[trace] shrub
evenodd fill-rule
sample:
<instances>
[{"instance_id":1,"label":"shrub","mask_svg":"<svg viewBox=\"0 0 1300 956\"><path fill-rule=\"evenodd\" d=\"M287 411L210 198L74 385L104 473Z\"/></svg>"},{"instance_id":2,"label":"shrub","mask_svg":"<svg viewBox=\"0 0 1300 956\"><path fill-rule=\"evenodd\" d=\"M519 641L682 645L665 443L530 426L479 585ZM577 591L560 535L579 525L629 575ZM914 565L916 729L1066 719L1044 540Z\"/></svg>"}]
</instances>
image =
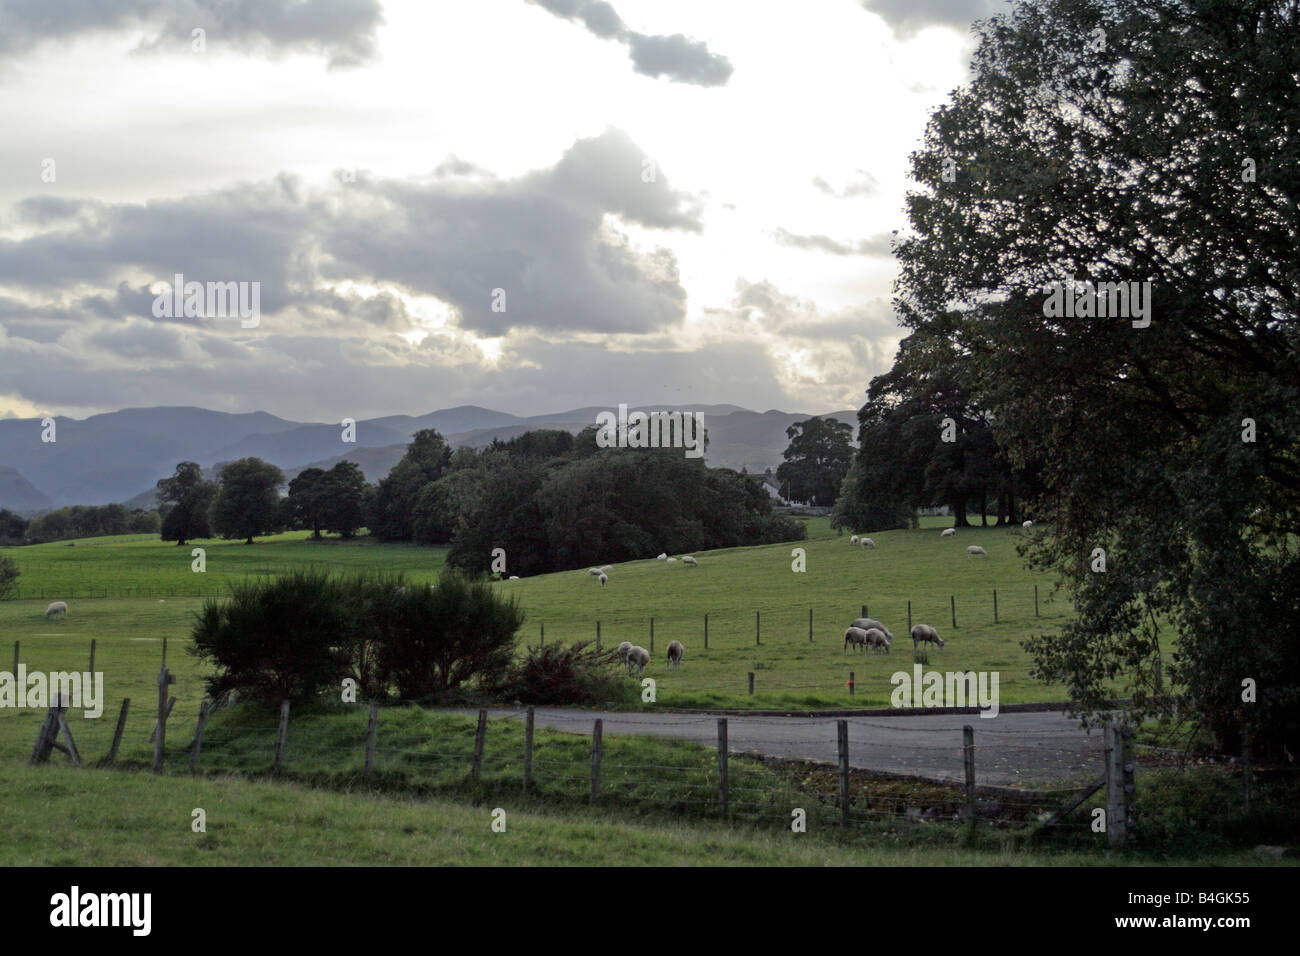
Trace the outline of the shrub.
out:
<instances>
[{"instance_id":1,"label":"shrub","mask_svg":"<svg viewBox=\"0 0 1300 956\"><path fill-rule=\"evenodd\" d=\"M405 593L391 597L391 609L385 611L386 623L378 639L377 678L384 685L392 685L402 700L424 700L445 695L476 679L483 688L498 685L508 672L513 655L516 632L523 622L523 614L514 599L499 598L486 579L472 579L450 570L443 573L436 585L408 585Z\"/></svg>"},{"instance_id":2,"label":"shrub","mask_svg":"<svg viewBox=\"0 0 1300 956\"><path fill-rule=\"evenodd\" d=\"M15 561L7 556L0 556L0 599L4 599L17 591L17 582L20 572Z\"/></svg>"},{"instance_id":3,"label":"shrub","mask_svg":"<svg viewBox=\"0 0 1300 956\"><path fill-rule=\"evenodd\" d=\"M271 579L232 584L228 600L209 599L204 603L193 630L194 645L192 652L218 669L206 682L209 695L214 698L236 689L241 695L268 701L313 699L325 686L334 685L348 672L350 608L346 589L328 574L317 571L297 571Z\"/></svg>"},{"instance_id":4,"label":"shrub","mask_svg":"<svg viewBox=\"0 0 1300 956\"><path fill-rule=\"evenodd\" d=\"M591 641L582 641L570 646L556 644L529 648L524 659L511 669L507 681L498 691L503 698L516 700L526 704L549 705L598 705L624 701L635 696L635 685L620 668L615 651L595 651Z\"/></svg>"}]
</instances>

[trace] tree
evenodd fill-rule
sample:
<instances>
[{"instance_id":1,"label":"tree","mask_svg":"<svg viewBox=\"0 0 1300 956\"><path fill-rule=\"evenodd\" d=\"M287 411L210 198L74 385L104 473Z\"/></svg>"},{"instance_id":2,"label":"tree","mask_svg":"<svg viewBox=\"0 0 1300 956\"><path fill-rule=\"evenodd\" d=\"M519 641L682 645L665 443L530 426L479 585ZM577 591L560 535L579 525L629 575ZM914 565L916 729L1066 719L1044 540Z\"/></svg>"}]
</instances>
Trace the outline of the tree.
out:
<instances>
[{"instance_id":1,"label":"tree","mask_svg":"<svg viewBox=\"0 0 1300 956\"><path fill-rule=\"evenodd\" d=\"M252 544L255 535L272 533L278 529L281 517L278 489L284 482L284 476L279 468L258 458L250 457L223 465L219 471L220 488L211 509L212 523L217 533L227 539L246 538L246 544Z\"/></svg>"},{"instance_id":2,"label":"tree","mask_svg":"<svg viewBox=\"0 0 1300 956\"><path fill-rule=\"evenodd\" d=\"M158 502L165 511L160 532L162 541L175 540L180 547L190 539L211 537L210 510L218 490L216 483L204 480L200 466L196 462L179 462L173 476L161 479L156 484Z\"/></svg>"},{"instance_id":3,"label":"tree","mask_svg":"<svg viewBox=\"0 0 1300 956\"><path fill-rule=\"evenodd\" d=\"M20 571L16 563L11 557L0 555L0 599L4 599L17 592Z\"/></svg>"},{"instance_id":4,"label":"tree","mask_svg":"<svg viewBox=\"0 0 1300 956\"><path fill-rule=\"evenodd\" d=\"M26 519L6 509L0 509L0 541L9 542L20 542L25 537L29 523Z\"/></svg>"},{"instance_id":5,"label":"tree","mask_svg":"<svg viewBox=\"0 0 1300 956\"><path fill-rule=\"evenodd\" d=\"M322 506L321 521L325 530L339 534L345 538L350 538L365 524L366 483L364 474L359 466L352 462L344 460L337 463L322 475Z\"/></svg>"},{"instance_id":6,"label":"tree","mask_svg":"<svg viewBox=\"0 0 1300 956\"><path fill-rule=\"evenodd\" d=\"M440 433L432 429L425 429L416 433L400 461L380 483L373 501L368 523L372 535L389 540L410 540L413 535L413 516L418 497L425 486L439 479L447 471L451 458L451 450Z\"/></svg>"},{"instance_id":7,"label":"tree","mask_svg":"<svg viewBox=\"0 0 1300 956\"><path fill-rule=\"evenodd\" d=\"M285 504L286 511L293 526L311 529L313 538L318 540L321 536L322 516L324 508L324 482L325 470L318 468L307 468L288 483L288 494Z\"/></svg>"},{"instance_id":8,"label":"tree","mask_svg":"<svg viewBox=\"0 0 1300 956\"><path fill-rule=\"evenodd\" d=\"M1099 713L1121 679L1135 717L1166 708L1155 695L1169 678L1183 707L1228 750L1252 733L1258 753L1294 750L1300 737L1300 659L1294 622L1300 613L1300 559L1289 533L1300 524L1300 274L1294 266L1300 204L1295 148L1300 139L1294 52L1300 31L1297 7L1268 0L1045 0L982 23L971 83L934 114L911 174L923 187L907 199L913 234L900 243L896 307L906 326L949 338L970 367L979 400L1014 466L1040 458L1045 491L1038 514L1053 530L1024 546L1033 566L1057 571L1077 601L1078 619L1028 643L1039 678L1066 682L1085 716ZM1253 703L1242 700L1246 677L1259 683ZM1170 626L1178 633L1177 654L1168 657ZM947 312L953 302L965 304L957 321Z\"/></svg>"},{"instance_id":9,"label":"tree","mask_svg":"<svg viewBox=\"0 0 1300 956\"><path fill-rule=\"evenodd\" d=\"M786 498L819 506L831 506L836 499L853 454L851 445L852 427L835 419L815 417L789 426L786 433L791 442L783 454L785 461L777 468L776 477L786 490Z\"/></svg>"}]
</instances>

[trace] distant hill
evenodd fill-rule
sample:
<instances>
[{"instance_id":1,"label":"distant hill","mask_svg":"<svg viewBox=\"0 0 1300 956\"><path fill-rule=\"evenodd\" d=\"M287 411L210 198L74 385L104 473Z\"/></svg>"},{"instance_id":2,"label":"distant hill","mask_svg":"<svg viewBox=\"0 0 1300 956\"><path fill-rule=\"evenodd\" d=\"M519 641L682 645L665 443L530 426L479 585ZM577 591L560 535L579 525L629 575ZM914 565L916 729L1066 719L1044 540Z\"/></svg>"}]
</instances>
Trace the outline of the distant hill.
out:
<instances>
[{"instance_id":1,"label":"distant hill","mask_svg":"<svg viewBox=\"0 0 1300 956\"><path fill-rule=\"evenodd\" d=\"M327 468L344 459L357 463L371 482L379 481L400 458L412 435L420 429L437 428L453 447L479 447L542 427L576 432L594 423L604 407L597 406L523 417L467 405L417 416L397 415L357 421L354 444L344 444L341 424L293 422L262 412L234 414L192 407L131 408L81 419L56 418L56 442L42 443L40 419L0 419L0 507L30 510L73 504L127 503L130 507L153 507L156 480L173 473L178 461L195 460L211 475L216 464L252 455L280 466L289 479L308 466ZM759 413L733 405L642 406L639 410L702 411L710 442L706 462L711 465L760 472L781 464L788 426L811 415L773 410ZM849 410L829 414L856 427L856 412Z\"/></svg>"}]
</instances>

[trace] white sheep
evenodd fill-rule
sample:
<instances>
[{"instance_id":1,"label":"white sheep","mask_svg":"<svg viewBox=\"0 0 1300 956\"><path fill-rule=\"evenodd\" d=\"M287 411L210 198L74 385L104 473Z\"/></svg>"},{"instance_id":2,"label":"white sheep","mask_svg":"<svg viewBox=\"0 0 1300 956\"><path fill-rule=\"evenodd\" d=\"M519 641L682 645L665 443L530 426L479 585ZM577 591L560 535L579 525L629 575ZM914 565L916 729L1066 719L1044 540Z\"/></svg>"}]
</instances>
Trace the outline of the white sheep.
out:
<instances>
[{"instance_id":1,"label":"white sheep","mask_svg":"<svg viewBox=\"0 0 1300 956\"><path fill-rule=\"evenodd\" d=\"M944 642L935 629L929 625L917 624L911 629L911 633L914 643L914 651L920 642L929 642L937 644L941 650L944 646Z\"/></svg>"},{"instance_id":2,"label":"white sheep","mask_svg":"<svg viewBox=\"0 0 1300 956\"><path fill-rule=\"evenodd\" d=\"M967 548L968 557L981 556L988 556L986 551L981 547L977 545L972 545Z\"/></svg>"},{"instance_id":3,"label":"white sheep","mask_svg":"<svg viewBox=\"0 0 1300 956\"><path fill-rule=\"evenodd\" d=\"M602 587L606 585L608 581L608 576L604 573L602 571L599 575L598 580Z\"/></svg>"},{"instance_id":4,"label":"white sheep","mask_svg":"<svg viewBox=\"0 0 1300 956\"><path fill-rule=\"evenodd\" d=\"M660 553L657 557L656 560L662 561L666 561L668 556L664 553Z\"/></svg>"},{"instance_id":5,"label":"white sheep","mask_svg":"<svg viewBox=\"0 0 1300 956\"><path fill-rule=\"evenodd\" d=\"M850 539L850 544L856 546L859 540L857 535L853 535Z\"/></svg>"},{"instance_id":6,"label":"white sheep","mask_svg":"<svg viewBox=\"0 0 1300 956\"><path fill-rule=\"evenodd\" d=\"M949 537L954 536L956 532L956 528L947 528L941 532L941 537Z\"/></svg>"},{"instance_id":7,"label":"white sheep","mask_svg":"<svg viewBox=\"0 0 1300 956\"><path fill-rule=\"evenodd\" d=\"M676 563L678 559L671 557L670 557L666 559L667 563Z\"/></svg>"},{"instance_id":8,"label":"white sheep","mask_svg":"<svg viewBox=\"0 0 1300 956\"><path fill-rule=\"evenodd\" d=\"M1022 528L1027 530L1033 527L1033 523L1032 520L1027 520L1022 523Z\"/></svg>"},{"instance_id":9,"label":"white sheep","mask_svg":"<svg viewBox=\"0 0 1300 956\"><path fill-rule=\"evenodd\" d=\"M630 642L624 641L617 647L617 656L620 661L626 663L628 659L628 655L633 646Z\"/></svg>"},{"instance_id":10,"label":"white sheep","mask_svg":"<svg viewBox=\"0 0 1300 956\"><path fill-rule=\"evenodd\" d=\"M684 647L679 641L673 640L668 644L667 651L667 660L668 666L679 669L684 652Z\"/></svg>"},{"instance_id":11,"label":"white sheep","mask_svg":"<svg viewBox=\"0 0 1300 956\"><path fill-rule=\"evenodd\" d=\"M876 546L874 540L868 537L862 537L859 542L860 546L866 549L874 549Z\"/></svg>"},{"instance_id":12,"label":"white sheep","mask_svg":"<svg viewBox=\"0 0 1300 956\"><path fill-rule=\"evenodd\" d=\"M612 565L605 565L598 568L602 572L608 572L612 570Z\"/></svg>"},{"instance_id":13,"label":"white sheep","mask_svg":"<svg viewBox=\"0 0 1300 956\"><path fill-rule=\"evenodd\" d=\"M61 614L66 615L69 606L63 601L56 601L49 604L45 613L45 617L49 618L57 614Z\"/></svg>"},{"instance_id":14,"label":"white sheep","mask_svg":"<svg viewBox=\"0 0 1300 956\"><path fill-rule=\"evenodd\" d=\"M519 576L517 575L513 575L509 576L508 580L519 580Z\"/></svg>"},{"instance_id":15,"label":"white sheep","mask_svg":"<svg viewBox=\"0 0 1300 956\"><path fill-rule=\"evenodd\" d=\"M851 643L856 647L865 647L867 640L867 632L863 629L856 627L849 627L844 634L844 647L846 651Z\"/></svg>"},{"instance_id":16,"label":"white sheep","mask_svg":"<svg viewBox=\"0 0 1300 956\"><path fill-rule=\"evenodd\" d=\"M599 576L602 572L600 568L596 568L592 567L594 568L589 568L587 573L591 576Z\"/></svg>"},{"instance_id":17,"label":"white sheep","mask_svg":"<svg viewBox=\"0 0 1300 956\"><path fill-rule=\"evenodd\" d=\"M629 671L634 668L636 669L638 676L644 672L644 668L650 663L650 653L643 647L634 645L629 650L627 660L629 667Z\"/></svg>"},{"instance_id":18,"label":"white sheep","mask_svg":"<svg viewBox=\"0 0 1300 956\"><path fill-rule=\"evenodd\" d=\"M865 630L865 639L867 646L871 647L877 650L883 649L887 655L890 651L892 642L883 631L878 628L870 628Z\"/></svg>"},{"instance_id":19,"label":"white sheep","mask_svg":"<svg viewBox=\"0 0 1300 956\"><path fill-rule=\"evenodd\" d=\"M892 645L893 636L891 631L879 621L865 617L856 619L852 622L851 626L865 631L874 628L879 630L883 633L890 644Z\"/></svg>"},{"instance_id":20,"label":"white sheep","mask_svg":"<svg viewBox=\"0 0 1300 956\"><path fill-rule=\"evenodd\" d=\"M687 555L682 558L681 560L683 564L691 566L698 566L698 562L693 556Z\"/></svg>"}]
</instances>

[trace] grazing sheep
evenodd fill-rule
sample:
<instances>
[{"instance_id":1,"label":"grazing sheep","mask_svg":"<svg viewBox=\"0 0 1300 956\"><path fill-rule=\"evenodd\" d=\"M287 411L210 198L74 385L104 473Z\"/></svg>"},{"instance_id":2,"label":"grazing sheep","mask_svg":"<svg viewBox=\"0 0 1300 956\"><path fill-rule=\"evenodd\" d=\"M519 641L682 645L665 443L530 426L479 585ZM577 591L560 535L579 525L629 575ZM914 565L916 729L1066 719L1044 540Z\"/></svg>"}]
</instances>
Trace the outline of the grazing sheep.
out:
<instances>
[{"instance_id":1,"label":"grazing sheep","mask_svg":"<svg viewBox=\"0 0 1300 956\"><path fill-rule=\"evenodd\" d=\"M687 555L682 558L681 560L683 564L691 566L698 566L698 562L693 556Z\"/></svg>"},{"instance_id":2,"label":"grazing sheep","mask_svg":"<svg viewBox=\"0 0 1300 956\"><path fill-rule=\"evenodd\" d=\"M666 559L667 563L676 563L678 559L670 557Z\"/></svg>"},{"instance_id":3,"label":"grazing sheep","mask_svg":"<svg viewBox=\"0 0 1300 956\"><path fill-rule=\"evenodd\" d=\"M666 553L661 553L657 556L656 560L664 561L668 559Z\"/></svg>"},{"instance_id":4,"label":"grazing sheep","mask_svg":"<svg viewBox=\"0 0 1300 956\"><path fill-rule=\"evenodd\" d=\"M868 537L864 537L859 540L859 545L865 549L874 549L876 546L874 540Z\"/></svg>"},{"instance_id":5,"label":"grazing sheep","mask_svg":"<svg viewBox=\"0 0 1300 956\"><path fill-rule=\"evenodd\" d=\"M629 671L635 668L639 677L643 673L644 669L650 662L650 653L643 647L634 645L629 649L627 660L629 667Z\"/></svg>"},{"instance_id":6,"label":"grazing sheep","mask_svg":"<svg viewBox=\"0 0 1300 956\"><path fill-rule=\"evenodd\" d=\"M617 647L617 655L619 660L625 663L627 662L629 653L633 646L630 642L624 641Z\"/></svg>"},{"instance_id":7,"label":"grazing sheep","mask_svg":"<svg viewBox=\"0 0 1300 956\"><path fill-rule=\"evenodd\" d=\"M850 539L850 544L856 546L859 539L857 535L853 535Z\"/></svg>"},{"instance_id":8,"label":"grazing sheep","mask_svg":"<svg viewBox=\"0 0 1300 956\"><path fill-rule=\"evenodd\" d=\"M591 576L599 576L602 572L600 568L596 568L592 567L594 568L589 568L587 573Z\"/></svg>"},{"instance_id":9,"label":"grazing sheep","mask_svg":"<svg viewBox=\"0 0 1300 956\"><path fill-rule=\"evenodd\" d=\"M1033 524L1032 520L1027 520L1022 523L1022 528L1027 529L1033 528Z\"/></svg>"},{"instance_id":10,"label":"grazing sheep","mask_svg":"<svg viewBox=\"0 0 1300 956\"><path fill-rule=\"evenodd\" d=\"M602 572L608 572L612 570L612 566L608 565L604 565L598 569Z\"/></svg>"},{"instance_id":11,"label":"grazing sheep","mask_svg":"<svg viewBox=\"0 0 1300 956\"><path fill-rule=\"evenodd\" d=\"M865 647L868 639L866 630L856 627L849 627L844 634L844 647L846 651L851 643L856 647Z\"/></svg>"},{"instance_id":12,"label":"grazing sheep","mask_svg":"<svg viewBox=\"0 0 1300 956\"><path fill-rule=\"evenodd\" d=\"M509 576L508 580L519 580L519 576L515 575L510 575L512 576Z\"/></svg>"},{"instance_id":13,"label":"grazing sheep","mask_svg":"<svg viewBox=\"0 0 1300 956\"><path fill-rule=\"evenodd\" d=\"M914 643L914 651L920 642L929 642L937 644L941 650L944 646L944 642L935 629L929 625L917 624L911 629L911 633Z\"/></svg>"},{"instance_id":14,"label":"grazing sheep","mask_svg":"<svg viewBox=\"0 0 1300 956\"><path fill-rule=\"evenodd\" d=\"M865 631L874 628L883 632L890 644L892 645L893 636L891 631L884 625L880 622L869 618L859 618L852 622L851 626Z\"/></svg>"},{"instance_id":15,"label":"grazing sheep","mask_svg":"<svg viewBox=\"0 0 1300 956\"><path fill-rule=\"evenodd\" d=\"M599 575L598 580L602 587L606 585L608 581L608 576L604 573L602 571Z\"/></svg>"},{"instance_id":16,"label":"grazing sheep","mask_svg":"<svg viewBox=\"0 0 1300 956\"><path fill-rule=\"evenodd\" d=\"M668 644L667 651L667 660L668 666L679 669L684 652L684 647L679 641L673 640Z\"/></svg>"},{"instance_id":17,"label":"grazing sheep","mask_svg":"<svg viewBox=\"0 0 1300 956\"><path fill-rule=\"evenodd\" d=\"M968 556L973 557L978 555L988 557L987 552L981 547L977 545L973 545L967 547Z\"/></svg>"},{"instance_id":18,"label":"grazing sheep","mask_svg":"<svg viewBox=\"0 0 1300 956\"><path fill-rule=\"evenodd\" d=\"M61 614L66 615L69 606L63 601L56 601L49 604L45 613L45 617L49 618L57 614Z\"/></svg>"},{"instance_id":19,"label":"grazing sheep","mask_svg":"<svg viewBox=\"0 0 1300 956\"><path fill-rule=\"evenodd\" d=\"M890 651L892 642L880 628L869 628L864 633L866 645L877 650L883 649L887 655Z\"/></svg>"},{"instance_id":20,"label":"grazing sheep","mask_svg":"<svg viewBox=\"0 0 1300 956\"><path fill-rule=\"evenodd\" d=\"M956 532L956 528L949 528L942 531L941 537L949 537L954 536Z\"/></svg>"}]
</instances>

